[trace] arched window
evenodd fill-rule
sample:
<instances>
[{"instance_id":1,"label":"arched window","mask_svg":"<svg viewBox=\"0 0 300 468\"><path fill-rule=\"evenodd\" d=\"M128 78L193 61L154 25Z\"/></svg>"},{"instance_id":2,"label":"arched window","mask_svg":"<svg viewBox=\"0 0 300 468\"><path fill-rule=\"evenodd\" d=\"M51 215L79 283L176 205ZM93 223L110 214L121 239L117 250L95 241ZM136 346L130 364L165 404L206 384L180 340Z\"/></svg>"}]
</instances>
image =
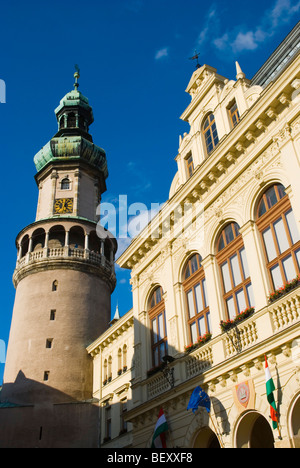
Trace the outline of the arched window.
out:
<instances>
[{"instance_id":1,"label":"arched window","mask_svg":"<svg viewBox=\"0 0 300 468\"><path fill-rule=\"evenodd\" d=\"M127 347L126 343L123 347L123 371L125 372L127 369Z\"/></svg>"},{"instance_id":2,"label":"arched window","mask_svg":"<svg viewBox=\"0 0 300 468\"><path fill-rule=\"evenodd\" d=\"M219 265L221 273L223 286L223 296L227 311L228 319L233 319L240 313L250 307L254 307L254 301L251 281L247 262L246 253L241 234L239 232L239 227L237 223L232 222L223 229L218 239L217 246L217 261Z\"/></svg>"},{"instance_id":3,"label":"arched window","mask_svg":"<svg viewBox=\"0 0 300 468\"><path fill-rule=\"evenodd\" d=\"M187 316L190 333L190 338L192 343L197 342L198 338L211 331L210 314L208 303L204 270L201 264L201 260L199 255L195 253L189 260L185 268L183 275L183 286L185 294L188 317Z\"/></svg>"},{"instance_id":4,"label":"arched window","mask_svg":"<svg viewBox=\"0 0 300 468\"><path fill-rule=\"evenodd\" d=\"M160 286L155 289L150 297L149 302L149 310L148 310L151 326L151 336L152 358L153 367L159 366L163 361L163 357L168 354L167 333L165 315L165 307L162 288Z\"/></svg>"},{"instance_id":5,"label":"arched window","mask_svg":"<svg viewBox=\"0 0 300 468\"><path fill-rule=\"evenodd\" d=\"M300 272L300 238L297 225L288 196L285 194L284 187L280 184L275 184L268 188L262 196L259 202L257 210L257 225L262 237L264 247L266 263L274 289L277 289L287 282L295 278Z\"/></svg>"},{"instance_id":6,"label":"arched window","mask_svg":"<svg viewBox=\"0 0 300 468\"><path fill-rule=\"evenodd\" d=\"M112 356L109 356L108 361L108 381L111 381L112 379Z\"/></svg>"},{"instance_id":7,"label":"arched window","mask_svg":"<svg viewBox=\"0 0 300 468\"><path fill-rule=\"evenodd\" d=\"M206 146L206 150L208 155L211 153L218 143L219 141L218 134L215 121L214 115L211 113L206 119L203 124L202 129L203 134Z\"/></svg>"},{"instance_id":8,"label":"arched window","mask_svg":"<svg viewBox=\"0 0 300 468\"><path fill-rule=\"evenodd\" d=\"M69 190L70 188L70 183L69 178L64 178L61 182L61 190Z\"/></svg>"},{"instance_id":9,"label":"arched window","mask_svg":"<svg viewBox=\"0 0 300 468\"><path fill-rule=\"evenodd\" d=\"M58 290L58 282L56 279L52 284L52 291L55 292Z\"/></svg>"}]
</instances>

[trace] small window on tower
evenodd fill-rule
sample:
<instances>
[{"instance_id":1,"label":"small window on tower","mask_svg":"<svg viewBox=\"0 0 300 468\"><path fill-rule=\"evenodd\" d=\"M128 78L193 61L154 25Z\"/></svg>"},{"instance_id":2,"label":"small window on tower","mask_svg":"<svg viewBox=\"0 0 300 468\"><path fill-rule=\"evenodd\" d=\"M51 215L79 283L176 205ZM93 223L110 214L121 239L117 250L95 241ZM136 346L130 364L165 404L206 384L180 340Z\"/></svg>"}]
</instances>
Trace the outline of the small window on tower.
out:
<instances>
[{"instance_id":1,"label":"small window on tower","mask_svg":"<svg viewBox=\"0 0 300 468\"><path fill-rule=\"evenodd\" d=\"M55 280L52 285L52 291L55 292L58 290L58 282L59 281Z\"/></svg>"},{"instance_id":2,"label":"small window on tower","mask_svg":"<svg viewBox=\"0 0 300 468\"><path fill-rule=\"evenodd\" d=\"M52 347L53 339L51 338L49 339L47 339L46 342L46 347L47 349L51 349Z\"/></svg>"},{"instance_id":3,"label":"small window on tower","mask_svg":"<svg viewBox=\"0 0 300 468\"><path fill-rule=\"evenodd\" d=\"M56 317L56 310L51 310L50 313L50 321L54 321Z\"/></svg>"},{"instance_id":4,"label":"small window on tower","mask_svg":"<svg viewBox=\"0 0 300 468\"><path fill-rule=\"evenodd\" d=\"M64 178L61 183L61 190L69 190L70 188L70 182L68 178Z\"/></svg>"},{"instance_id":5,"label":"small window on tower","mask_svg":"<svg viewBox=\"0 0 300 468\"><path fill-rule=\"evenodd\" d=\"M49 379L50 371L45 371L44 374L44 378L43 379L44 381L48 381Z\"/></svg>"}]
</instances>

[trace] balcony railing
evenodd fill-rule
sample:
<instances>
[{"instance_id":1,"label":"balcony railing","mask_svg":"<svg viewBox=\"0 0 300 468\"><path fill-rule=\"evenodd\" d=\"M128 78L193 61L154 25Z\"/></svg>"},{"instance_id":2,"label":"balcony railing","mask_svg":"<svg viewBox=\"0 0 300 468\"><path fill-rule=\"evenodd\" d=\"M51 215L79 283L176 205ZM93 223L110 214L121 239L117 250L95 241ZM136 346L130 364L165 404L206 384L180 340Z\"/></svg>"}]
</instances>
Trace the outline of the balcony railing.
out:
<instances>
[{"instance_id":1,"label":"balcony railing","mask_svg":"<svg viewBox=\"0 0 300 468\"><path fill-rule=\"evenodd\" d=\"M227 332L224 332L212 338L209 342L177 359L170 364L174 369L175 381L175 386L198 375L203 374L216 365L221 364L226 361L227 365L230 358L247 351L247 349L252 349L268 338L274 337L285 330L300 322L300 286L276 301L255 313L232 329ZM171 388L161 372L157 372L146 380L148 398L154 398Z\"/></svg>"}]
</instances>

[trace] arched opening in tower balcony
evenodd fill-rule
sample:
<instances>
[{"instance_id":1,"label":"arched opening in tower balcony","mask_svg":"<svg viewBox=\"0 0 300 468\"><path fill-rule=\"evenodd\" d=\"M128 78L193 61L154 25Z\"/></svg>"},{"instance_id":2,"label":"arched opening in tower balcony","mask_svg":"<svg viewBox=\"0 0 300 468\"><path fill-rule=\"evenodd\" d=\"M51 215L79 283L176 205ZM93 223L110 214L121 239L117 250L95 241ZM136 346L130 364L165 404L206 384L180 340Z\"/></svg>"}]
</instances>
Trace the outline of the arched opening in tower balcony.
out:
<instances>
[{"instance_id":1,"label":"arched opening in tower balcony","mask_svg":"<svg viewBox=\"0 0 300 468\"><path fill-rule=\"evenodd\" d=\"M65 243L65 230L63 226L58 225L51 228L49 232L49 244L48 242L49 249L60 248L64 247Z\"/></svg>"},{"instance_id":2,"label":"arched opening in tower balcony","mask_svg":"<svg viewBox=\"0 0 300 468\"><path fill-rule=\"evenodd\" d=\"M28 252L29 248L29 237L27 234L22 240L20 244L21 254L21 258L25 256Z\"/></svg>"},{"instance_id":3,"label":"arched opening in tower balcony","mask_svg":"<svg viewBox=\"0 0 300 468\"><path fill-rule=\"evenodd\" d=\"M89 249L90 251L95 253L100 254L101 243L100 240L97 235L96 231L92 231L89 236Z\"/></svg>"},{"instance_id":4,"label":"arched opening in tower balcony","mask_svg":"<svg viewBox=\"0 0 300 468\"><path fill-rule=\"evenodd\" d=\"M81 227L77 226L75 226L70 229L70 241L69 239L70 244L70 248L75 249L84 249L85 243L85 235L84 231Z\"/></svg>"},{"instance_id":5,"label":"arched opening in tower balcony","mask_svg":"<svg viewBox=\"0 0 300 468\"><path fill-rule=\"evenodd\" d=\"M35 231L34 232L32 235L33 244L32 245L32 251L37 251L43 249L45 245L45 233L44 229L40 228Z\"/></svg>"},{"instance_id":6,"label":"arched opening in tower balcony","mask_svg":"<svg viewBox=\"0 0 300 468\"><path fill-rule=\"evenodd\" d=\"M104 245L104 252L105 258L109 261L110 261L114 260L113 255L113 246L111 240L108 238L106 238Z\"/></svg>"}]
</instances>

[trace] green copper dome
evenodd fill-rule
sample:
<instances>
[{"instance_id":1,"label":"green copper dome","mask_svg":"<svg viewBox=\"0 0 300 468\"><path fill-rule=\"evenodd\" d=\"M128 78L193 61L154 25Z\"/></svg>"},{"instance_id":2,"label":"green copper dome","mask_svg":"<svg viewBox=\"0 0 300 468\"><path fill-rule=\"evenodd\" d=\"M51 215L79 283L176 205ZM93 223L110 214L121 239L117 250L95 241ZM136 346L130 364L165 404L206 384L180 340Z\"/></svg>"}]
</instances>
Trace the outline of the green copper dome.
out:
<instances>
[{"instance_id":1,"label":"green copper dome","mask_svg":"<svg viewBox=\"0 0 300 468\"><path fill-rule=\"evenodd\" d=\"M58 133L34 156L34 162L38 173L50 163L55 163L71 161L83 161L102 172L105 179L108 177L106 154L104 150L93 143L93 139L89 132L89 126L94 122L93 112L88 100L82 93L78 91L78 81L79 73L75 73L74 77L76 78L75 89L64 96L61 100L59 106L55 109L55 113L58 124Z\"/></svg>"}]
</instances>

